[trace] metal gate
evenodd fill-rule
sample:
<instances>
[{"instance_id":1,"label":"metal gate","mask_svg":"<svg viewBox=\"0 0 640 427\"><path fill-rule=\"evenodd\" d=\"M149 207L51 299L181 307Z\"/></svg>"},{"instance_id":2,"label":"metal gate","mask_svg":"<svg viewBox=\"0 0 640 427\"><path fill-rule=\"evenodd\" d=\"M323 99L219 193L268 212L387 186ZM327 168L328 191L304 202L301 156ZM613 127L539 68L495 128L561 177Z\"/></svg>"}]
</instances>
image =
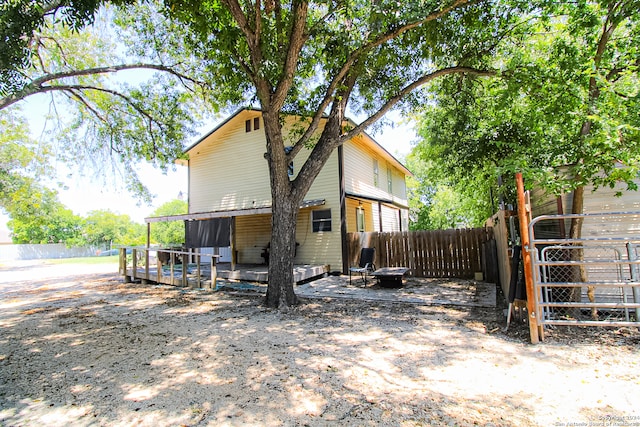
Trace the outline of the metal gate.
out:
<instances>
[{"instance_id":1,"label":"metal gate","mask_svg":"<svg viewBox=\"0 0 640 427\"><path fill-rule=\"evenodd\" d=\"M530 240L529 249L532 261L537 325L631 326L640 326L640 212L630 213L547 215L537 217L530 222L529 229ZM564 237L573 219L582 220L582 239L572 239Z\"/></svg>"}]
</instances>

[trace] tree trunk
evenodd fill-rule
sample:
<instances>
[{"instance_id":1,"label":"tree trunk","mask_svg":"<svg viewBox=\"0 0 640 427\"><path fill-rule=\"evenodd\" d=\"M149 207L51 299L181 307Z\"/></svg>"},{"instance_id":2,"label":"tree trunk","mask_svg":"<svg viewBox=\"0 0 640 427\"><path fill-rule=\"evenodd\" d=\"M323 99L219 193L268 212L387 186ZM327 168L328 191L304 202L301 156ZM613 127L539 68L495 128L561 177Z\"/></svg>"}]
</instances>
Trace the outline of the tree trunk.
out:
<instances>
[{"instance_id":1,"label":"tree trunk","mask_svg":"<svg viewBox=\"0 0 640 427\"><path fill-rule=\"evenodd\" d=\"M267 142L267 152L266 157L269 165L272 202L272 227L270 245L270 254L268 272L268 285L266 299L267 307L284 309L299 302L293 288L294 284L293 270L295 249L295 234L299 207L302 201L298 195L294 192L288 174L288 159L284 150L284 142L278 115L265 111L263 117Z\"/></svg>"},{"instance_id":2,"label":"tree trunk","mask_svg":"<svg viewBox=\"0 0 640 427\"><path fill-rule=\"evenodd\" d=\"M580 186L575 189L573 193L572 204L572 214L583 214L584 198L584 187ZM582 218L572 218L570 227L569 238L572 239L580 239L582 235L582 226L584 219ZM586 282L586 272L583 264L572 268L570 280L574 282ZM584 261L584 253L583 249L575 249L571 251L571 261ZM573 287L571 290L571 294L570 301L579 302L581 299L581 287Z\"/></svg>"},{"instance_id":3,"label":"tree trunk","mask_svg":"<svg viewBox=\"0 0 640 427\"><path fill-rule=\"evenodd\" d=\"M584 187L580 186L575 189L573 195L573 201L572 214L582 214L584 207ZM571 280L575 282L584 283L588 282L588 276L585 264L581 264L573 268ZM583 218L573 218L571 222L570 235L570 239L580 239L582 235ZM582 287L573 287L572 290L570 300L576 302L581 302ZM584 262L584 249L571 250L572 255L570 260ZM587 295L591 303L595 302L595 286L587 286ZM596 308L591 308L591 316L595 321L598 317L598 313ZM572 315L577 318L579 309Z\"/></svg>"},{"instance_id":4,"label":"tree trunk","mask_svg":"<svg viewBox=\"0 0 640 427\"><path fill-rule=\"evenodd\" d=\"M273 197L272 220L272 229L269 264L269 275L266 302L268 307L281 309L298 304L298 299L294 291L294 278L293 274L295 247L295 234L299 204L293 205L289 198L283 198L279 195L280 201Z\"/></svg>"}]
</instances>

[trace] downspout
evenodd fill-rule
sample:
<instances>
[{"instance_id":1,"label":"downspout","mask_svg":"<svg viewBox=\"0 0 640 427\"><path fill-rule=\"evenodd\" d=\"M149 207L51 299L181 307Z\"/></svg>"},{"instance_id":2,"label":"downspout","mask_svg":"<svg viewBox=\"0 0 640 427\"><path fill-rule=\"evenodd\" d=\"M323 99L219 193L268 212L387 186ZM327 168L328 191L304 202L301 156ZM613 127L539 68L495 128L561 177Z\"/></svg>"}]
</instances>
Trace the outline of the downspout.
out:
<instances>
[{"instance_id":1,"label":"downspout","mask_svg":"<svg viewBox=\"0 0 640 427\"><path fill-rule=\"evenodd\" d=\"M343 273L347 273L349 269L349 256L347 236L346 205L345 177L344 176L344 160L343 145L338 146L338 161L339 183L340 211L340 227L341 247L342 269Z\"/></svg>"}]
</instances>

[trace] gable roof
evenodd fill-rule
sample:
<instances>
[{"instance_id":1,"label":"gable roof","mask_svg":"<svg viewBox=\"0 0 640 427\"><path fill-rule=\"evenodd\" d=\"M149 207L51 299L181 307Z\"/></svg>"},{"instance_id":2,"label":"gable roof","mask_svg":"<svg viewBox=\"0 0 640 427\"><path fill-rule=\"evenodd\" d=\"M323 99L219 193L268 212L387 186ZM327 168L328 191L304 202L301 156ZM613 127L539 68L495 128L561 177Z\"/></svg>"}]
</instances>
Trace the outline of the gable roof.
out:
<instances>
[{"instance_id":1,"label":"gable roof","mask_svg":"<svg viewBox=\"0 0 640 427\"><path fill-rule=\"evenodd\" d=\"M363 142L374 151L390 162L394 164L408 176L413 176L413 173L388 151L373 138L365 132L361 132L360 136ZM183 150L184 153L187 153L196 147L236 118L236 117L245 112L258 112L262 113L261 109L249 107L242 107L237 110L190 146ZM352 126L358 126L352 119L346 118L347 122ZM179 159L175 163L186 165L186 161Z\"/></svg>"}]
</instances>

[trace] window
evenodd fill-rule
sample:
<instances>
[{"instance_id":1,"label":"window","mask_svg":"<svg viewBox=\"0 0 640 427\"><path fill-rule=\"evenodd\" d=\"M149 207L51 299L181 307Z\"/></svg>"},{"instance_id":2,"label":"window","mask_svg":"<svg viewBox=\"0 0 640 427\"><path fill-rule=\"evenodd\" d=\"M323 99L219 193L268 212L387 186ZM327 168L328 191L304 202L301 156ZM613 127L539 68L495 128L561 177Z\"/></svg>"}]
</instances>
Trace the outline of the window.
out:
<instances>
[{"instance_id":1,"label":"window","mask_svg":"<svg viewBox=\"0 0 640 427\"><path fill-rule=\"evenodd\" d=\"M255 131L260 129L260 118L256 116L253 120L253 129ZM252 120L250 119L249 119L245 121L245 132L247 133L252 131Z\"/></svg>"},{"instance_id":2,"label":"window","mask_svg":"<svg viewBox=\"0 0 640 427\"><path fill-rule=\"evenodd\" d=\"M387 191L390 193L394 192L393 191L392 185L393 179L393 173L391 168L388 164L387 166Z\"/></svg>"},{"instance_id":3,"label":"window","mask_svg":"<svg viewBox=\"0 0 640 427\"><path fill-rule=\"evenodd\" d=\"M360 232L364 232L365 230L365 212L363 207L359 205L356 209L356 223L357 231Z\"/></svg>"},{"instance_id":4,"label":"window","mask_svg":"<svg viewBox=\"0 0 640 427\"><path fill-rule=\"evenodd\" d=\"M379 167L378 162L375 158L373 161L373 172L374 186L376 186L376 188L379 184Z\"/></svg>"},{"instance_id":5,"label":"window","mask_svg":"<svg viewBox=\"0 0 640 427\"><path fill-rule=\"evenodd\" d=\"M331 209L326 209L324 210L316 210L312 211L312 232L320 232L331 231Z\"/></svg>"}]
</instances>

